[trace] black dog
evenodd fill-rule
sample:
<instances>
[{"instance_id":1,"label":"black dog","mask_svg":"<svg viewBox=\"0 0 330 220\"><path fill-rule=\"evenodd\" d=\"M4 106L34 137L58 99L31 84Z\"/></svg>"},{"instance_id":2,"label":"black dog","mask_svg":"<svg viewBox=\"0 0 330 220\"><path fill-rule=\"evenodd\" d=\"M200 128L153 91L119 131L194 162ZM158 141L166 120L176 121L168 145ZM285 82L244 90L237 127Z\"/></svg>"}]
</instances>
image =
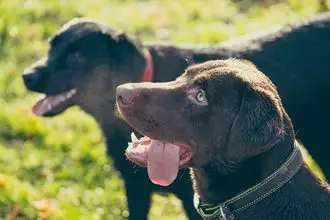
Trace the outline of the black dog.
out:
<instances>
[{"instance_id":1,"label":"black dog","mask_svg":"<svg viewBox=\"0 0 330 220\"><path fill-rule=\"evenodd\" d=\"M187 59L198 62L230 56L243 57L249 58L259 65L262 71L267 72L277 85L284 100L284 104L289 111L303 141L327 175L330 176L330 169L328 156L330 149L324 146L327 142L327 124L329 120L329 94L323 91L330 86L329 73L330 65L327 61L327 53L330 49L330 15L326 14L304 24L288 26L257 37L244 40L226 46L208 47L180 47L168 45L148 45L144 47L127 36L123 33L116 31L103 24L88 19L75 19L64 25L51 41L48 55L25 71L23 78L28 89L46 94L46 98L38 103L33 109L36 114L44 116L53 116L59 114L71 106L78 105L97 120L101 127L106 138L108 154L113 158L115 166L121 173L125 181L129 210L131 219L141 219L146 218L150 203L150 193L156 189L146 178L146 173L140 171L135 174L132 167L127 161L123 153L129 137L130 129L122 122L117 120L113 112L115 100L115 89L119 84L144 80L150 80L152 75L154 81L169 81L175 79L188 65ZM177 184L171 184L172 188L160 189L174 192L183 202L189 216L193 218L195 212L191 204L192 192L188 175L184 174Z\"/></svg>"},{"instance_id":2,"label":"black dog","mask_svg":"<svg viewBox=\"0 0 330 220\"><path fill-rule=\"evenodd\" d=\"M71 106L78 105L86 112L92 115L97 121L102 129L107 141L107 154L112 157L115 166L120 172L125 184L127 198L128 202L129 218L137 220L146 219L150 205L151 193L155 191L164 192L173 192L182 202L189 219L201 219L192 204L193 194L189 173L183 173L181 178L171 188L164 188L155 186L148 181L146 170L137 170L125 157L124 152L131 130L124 121L116 119L114 112L115 106L115 88L120 84L131 81L139 81L145 68L145 76L141 80L149 80L153 64L149 61L146 65L144 54L148 56L148 52L143 52L142 47L136 44L123 33L119 33L102 24L89 20L82 19L72 21L65 25L50 42L51 47L46 58L39 61L28 69L23 76L25 84L30 90L46 94L45 98L39 100L31 110L37 115L48 117L58 115Z\"/></svg>"},{"instance_id":3,"label":"black dog","mask_svg":"<svg viewBox=\"0 0 330 220\"><path fill-rule=\"evenodd\" d=\"M232 59L227 60L210 61L187 68L185 73L174 81L159 83L129 83L117 87L117 100L120 111L129 124L146 137L139 140L133 136L132 141L126 152L128 158L138 164L147 166L150 179L155 183L168 186L175 178L180 167L190 166L196 194L196 206L204 219L270 219L274 220L293 219L330 219L330 188L325 184L323 186L303 162L299 148L295 143L295 135L291 121L284 109L275 87L270 80L251 63Z\"/></svg>"}]
</instances>

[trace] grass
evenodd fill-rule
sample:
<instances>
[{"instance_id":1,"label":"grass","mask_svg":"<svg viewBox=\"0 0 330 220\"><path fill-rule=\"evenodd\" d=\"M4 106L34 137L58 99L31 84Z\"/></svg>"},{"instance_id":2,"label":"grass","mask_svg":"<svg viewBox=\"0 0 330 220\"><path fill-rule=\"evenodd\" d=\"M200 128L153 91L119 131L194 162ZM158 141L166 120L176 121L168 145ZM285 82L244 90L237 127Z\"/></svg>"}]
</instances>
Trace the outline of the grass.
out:
<instances>
[{"instance_id":1,"label":"grass","mask_svg":"<svg viewBox=\"0 0 330 220\"><path fill-rule=\"evenodd\" d=\"M75 17L88 16L107 23L113 27L124 30L137 36L142 40L162 40L177 43L216 43L254 31L277 25L295 21L315 14L319 9L318 0L291 0L269 5L252 4L253 1L244 0L233 3L228 0L211 0L203 1L187 0L175 1L165 0L161 1L141 0L95 0L82 2L78 0L65 1L19 0L0 0L0 149L0 219L120 219L128 216L122 180L105 154L104 140L99 129L94 120L77 108L72 108L61 116L51 119L36 118L30 112L30 108L35 98L35 94L28 93L22 83L20 75L24 68L45 54L47 47L47 40L65 22ZM151 219L185 219L180 202L172 195L165 197L158 195L153 195L154 204L150 215ZM307 159L313 168L322 177L317 166L306 153Z\"/></svg>"}]
</instances>

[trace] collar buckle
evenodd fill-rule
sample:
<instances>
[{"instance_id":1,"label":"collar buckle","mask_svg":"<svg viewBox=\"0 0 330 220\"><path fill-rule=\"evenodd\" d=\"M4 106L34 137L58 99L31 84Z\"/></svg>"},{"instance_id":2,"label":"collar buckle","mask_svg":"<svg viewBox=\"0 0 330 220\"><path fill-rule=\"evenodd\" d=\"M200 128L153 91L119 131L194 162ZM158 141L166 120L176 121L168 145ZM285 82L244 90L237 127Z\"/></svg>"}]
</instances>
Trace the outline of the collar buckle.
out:
<instances>
[{"instance_id":1,"label":"collar buckle","mask_svg":"<svg viewBox=\"0 0 330 220\"><path fill-rule=\"evenodd\" d=\"M219 219L222 220L230 220L234 219L234 217L232 213L228 208L228 207L224 205L220 205L220 209L219 207L220 212Z\"/></svg>"}]
</instances>

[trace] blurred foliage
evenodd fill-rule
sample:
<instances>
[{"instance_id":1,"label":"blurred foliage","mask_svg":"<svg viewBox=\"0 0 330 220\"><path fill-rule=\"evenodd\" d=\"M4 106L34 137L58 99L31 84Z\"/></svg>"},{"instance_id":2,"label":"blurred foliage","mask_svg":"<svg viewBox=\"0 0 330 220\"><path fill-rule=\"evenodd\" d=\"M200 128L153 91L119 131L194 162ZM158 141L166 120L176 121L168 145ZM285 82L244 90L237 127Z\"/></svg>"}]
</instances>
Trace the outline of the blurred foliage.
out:
<instances>
[{"instance_id":1,"label":"blurred foliage","mask_svg":"<svg viewBox=\"0 0 330 220\"><path fill-rule=\"evenodd\" d=\"M100 130L93 119L74 107L61 116L51 119L36 118L29 111L36 94L28 93L22 83L20 75L23 69L46 53L48 47L47 40L62 24L75 17L92 17L137 36L142 40L162 40L178 43L217 43L234 37L280 24L296 21L324 10L324 4L316 0L290 0L286 1L254 0L229 1L209 0L202 1L192 0L162 0L96 0L90 1L70 0L0 0L0 149L0 219L119 219L127 216L126 200L122 181L105 154L105 147ZM154 204L151 211L151 219L185 219L180 202L171 195L167 197L153 195ZM319 170L307 154L307 159L315 171ZM325 7L329 6L328 0Z\"/></svg>"}]
</instances>

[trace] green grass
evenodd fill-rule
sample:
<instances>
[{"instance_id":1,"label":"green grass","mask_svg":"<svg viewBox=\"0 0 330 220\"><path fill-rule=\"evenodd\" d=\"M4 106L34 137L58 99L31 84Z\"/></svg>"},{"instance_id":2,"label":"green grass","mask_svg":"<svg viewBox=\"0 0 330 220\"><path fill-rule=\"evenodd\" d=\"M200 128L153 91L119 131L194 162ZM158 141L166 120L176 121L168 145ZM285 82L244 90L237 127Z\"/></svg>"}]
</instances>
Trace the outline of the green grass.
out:
<instances>
[{"instance_id":1,"label":"green grass","mask_svg":"<svg viewBox=\"0 0 330 220\"><path fill-rule=\"evenodd\" d=\"M51 119L36 118L29 112L36 95L27 92L22 83L20 75L24 68L46 53L47 47L47 39L64 23L70 19L83 16L93 17L112 26L138 36L141 40L161 40L179 43L216 43L257 30L298 20L314 14L319 10L318 0L291 0L272 5L263 5L251 4L252 1L244 0L237 4L232 3L228 0L207 0L203 1L185 0L177 1L97 0L80 2L80 0L61 1L23 0L0 0L0 173L0 219L121 219L128 215L122 181L105 154L105 148L102 135L94 120L77 108L71 109L61 116ZM151 211L151 219L185 219L180 202L171 195L167 197L153 195L154 204ZM307 156L308 161L322 178L318 168L311 158Z\"/></svg>"}]
</instances>

